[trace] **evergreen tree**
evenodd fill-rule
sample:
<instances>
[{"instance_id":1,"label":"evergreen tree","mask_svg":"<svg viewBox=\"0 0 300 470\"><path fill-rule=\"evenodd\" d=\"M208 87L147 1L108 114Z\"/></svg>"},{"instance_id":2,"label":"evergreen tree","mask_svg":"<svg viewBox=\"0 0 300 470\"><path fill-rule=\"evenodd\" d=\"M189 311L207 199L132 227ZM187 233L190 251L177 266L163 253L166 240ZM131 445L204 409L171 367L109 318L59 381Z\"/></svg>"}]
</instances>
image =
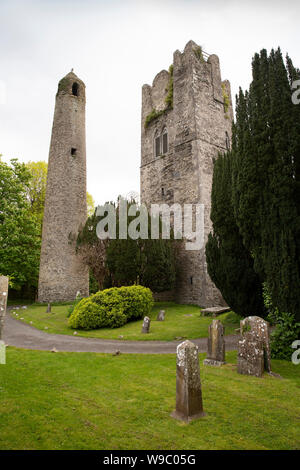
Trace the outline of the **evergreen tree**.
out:
<instances>
[{"instance_id":1,"label":"evergreen tree","mask_svg":"<svg viewBox=\"0 0 300 470\"><path fill-rule=\"evenodd\" d=\"M281 311L290 312L300 319L300 215L299 182L300 142L300 106L293 105L291 84L294 79L299 78L299 71L295 69L289 57L285 66L280 49L272 50L269 57L265 49L255 55L252 64L253 79L248 93L244 93L240 90L237 100L236 123L233 128L233 201L235 217L244 244L253 257L255 270L268 285L270 290L273 304Z\"/></svg>"},{"instance_id":2,"label":"evergreen tree","mask_svg":"<svg viewBox=\"0 0 300 470\"><path fill-rule=\"evenodd\" d=\"M210 233L206 247L206 256L209 275L222 294L223 298L234 311L242 316L256 315L265 317L265 310L262 295L262 288L261 283L253 267L253 259L250 254L245 248L237 226L235 221L232 202L232 156L230 152L224 155L220 155L214 165L212 192L212 200L211 219L213 223L213 234Z\"/></svg>"}]
</instances>

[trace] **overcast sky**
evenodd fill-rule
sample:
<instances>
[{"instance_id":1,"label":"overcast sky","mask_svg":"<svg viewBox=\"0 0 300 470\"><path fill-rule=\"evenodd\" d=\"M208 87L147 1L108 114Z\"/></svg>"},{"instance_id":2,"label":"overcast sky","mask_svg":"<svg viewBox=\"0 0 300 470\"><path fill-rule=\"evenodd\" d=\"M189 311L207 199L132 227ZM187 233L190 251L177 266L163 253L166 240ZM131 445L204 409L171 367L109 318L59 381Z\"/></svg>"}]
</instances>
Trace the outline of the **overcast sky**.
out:
<instances>
[{"instance_id":1,"label":"overcast sky","mask_svg":"<svg viewBox=\"0 0 300 470\"><path fill-rule=\"evenodd\" d=\"M16 157L23 161L48 160L48 155L54 107L58 81L72 69L86 83L87 99L87 152L88 190L98 204L132 192L139 192L140 137L141 88L144 83L151 84L154 77L161 69L167 69L172 62L173 52L177 49L182 50L191 38L207 52L217 54L220 58L222 79L230 79L233 97L240 86L247 88L251 79L251 59L254 53L264 48L270 49L280 46L284 54L288 52L296 66L300 66L300 2L296 0L277 1L235 0L30 0L0 0L0 148L4 161Z\"/></svg>"}]
</instances>

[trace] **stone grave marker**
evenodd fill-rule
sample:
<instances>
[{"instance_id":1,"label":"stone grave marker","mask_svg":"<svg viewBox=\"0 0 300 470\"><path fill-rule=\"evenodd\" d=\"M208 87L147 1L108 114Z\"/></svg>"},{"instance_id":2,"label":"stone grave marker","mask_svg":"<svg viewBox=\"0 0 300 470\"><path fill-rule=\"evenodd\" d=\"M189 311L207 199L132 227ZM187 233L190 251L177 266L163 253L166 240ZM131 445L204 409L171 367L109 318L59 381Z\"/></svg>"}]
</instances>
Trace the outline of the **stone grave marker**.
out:
<instances>
[{"instance_id":1,"label":"stone grave marker","mask_svg":"<svg viewBox=\"0 0 300 470\"><path fill-rule=\"evenodd\" d=\"M157 316L157 321L164 321L165 319L165 312L164 310L160 310Z\"/></svg>"},{"instance_id":2,"label":"stone grave marker","mask_svg":"<svg viewBox=\"0 0 300 470\"><path fill-rule=\"evenodd\" d=\"M261 377L264 371L271 373L270 344L270 330L269 323L263 319L257 316L250 316L240 321L240 328L241 338L238 344L238 360L237 371L241 374L254 375L258 377Z\"/></svg>"},{"instance_id":3,"label":"stone grave marker","mask_svg":"<svg viewBox=\"0 0 300 470\"><path fill-rule=\"evenodd\" d=\"M150 323L151 321L149 317L147 316L145 317L144 318L143 324L142 328L142 331L140 332L145 333L149 333L150 327Z\"/></svg>"},{"instance_id":4,"label":"stone grave marker","mask_svg":"<svg viewBox=\"0 0 300 470\"><path fill-rule=\"evenodd\" d=\"M225 329L223 325L220 320L213 320L209 328L208 346L207 357L204 361L204 364L208 365L219 366L225 364L225 342L224 335Z\"/></svg>"},{"instance_id":5,"label":"stone grave marker","mask_svg":"<svg viewBox=\"0 0 300 470\"><path fill-rule=\"evenodd\" d=\"M198 347L190 341L187 340L177 346L177 364L176 387L176 408L171 415L173 418L188 422L199 418L205 415L203 408L202 397L198 351Z\"/></svg>"}]
</instances>

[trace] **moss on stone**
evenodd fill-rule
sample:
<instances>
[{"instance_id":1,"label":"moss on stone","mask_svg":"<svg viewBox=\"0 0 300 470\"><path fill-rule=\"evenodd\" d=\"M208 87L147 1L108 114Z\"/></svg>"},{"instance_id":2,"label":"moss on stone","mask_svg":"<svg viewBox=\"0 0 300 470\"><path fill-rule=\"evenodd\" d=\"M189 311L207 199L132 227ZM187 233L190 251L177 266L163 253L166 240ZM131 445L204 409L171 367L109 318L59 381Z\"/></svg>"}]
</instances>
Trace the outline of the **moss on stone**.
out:
<instances>
[{"instance_id":1,"label":"moss on stone","mask_svg":"<svg viewBox=\"0 0 300 470\"><path fill-rule=\"evenodd\" d=\"M227 93L226 88L224 83L222 83L222 92L224 103L224 111L226 115L227 119L229 116L227 114L229 107L230 103L228 94Z\"/></svg>"},{"instance_id":2,"label":"moss on stone","mask_svg":"<svg viewBox=\"0 0 300 470\"><path fill-rule=\"evenodd\" d=\"M193 49L193 51L198 60L202 63L206 62L205 61L203 54L203 51L201 46L197 46L197 47Z\"/></svg>"}]
</instances>

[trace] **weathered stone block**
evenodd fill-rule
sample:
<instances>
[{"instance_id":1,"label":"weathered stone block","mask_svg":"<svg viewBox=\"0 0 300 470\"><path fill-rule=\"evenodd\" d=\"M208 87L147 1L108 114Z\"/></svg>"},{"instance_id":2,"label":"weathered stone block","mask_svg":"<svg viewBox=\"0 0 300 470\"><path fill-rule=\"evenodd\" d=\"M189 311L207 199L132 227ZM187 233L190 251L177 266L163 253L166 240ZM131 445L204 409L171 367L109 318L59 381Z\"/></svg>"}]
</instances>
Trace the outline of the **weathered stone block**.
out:
<instances>
[{"instance_id":1,"label":"weathered stone block","mask_svg":"<svg viewBox=\"0 0 300 470\"><path fill-rule=\"evenodd\" d=\"M211 307L204 309L201 310L201 314L202 316L211 315L215 314L218 315L222 313L230 311L230 308L228 307L217 306L215 307Z\"/></svg>"},{"instance_id":2,"label":"weathered stone block","mask_svg":"<svg viewBox=\"0 0 300 470\"><path fill-rule=\"evenodd\" d=\"M264 362L264 368L267 372L271 372L271 363L270 340L270 326L268 322L261 318L257 316L250 316L240 321L240 331L242 335L246 332L251 334L254 340L261 342L263 346Z\"/></svg>"},{"instance_id":3,"label":"weathered stone block","mask_svg":"<svg viewBox=\"0 0 300 470\"><path fill-rule=\"evenodd\" d=\"M0 341L2 338L2 331L4 323L4 320L6 312L8 293L8 277L4 276L0 276Z\"/></svg>"},{"instance_id":4,"label":"weathered stone block","mask_svg":"<svg viewBox=\"0 0 300 470\"><path fill-rule=\"evenodd\" d=\"M164 310L160 310L157 316L157 321L164 321L165 319L165 312Z\"/></svg>"},{"instance_id":5,"label":"weathered stone block","mask_svg":"<svg viewBox=\"0 0 300 470\"><path fill-rule=\"evenodd\" d=\"M264 351L262 342L254 339L252 335L247 332L239 341L238 346L238 362L237 369L238 373L248 375L253 375L258 377L262 376L264 369Z\"/></svg>"},{"instance_id":6,"label":"weathered stone block","mask_svg":"<svg viewBox=\"0 0 300 470\"><path fill-rule=\"evenodd\" d=\"M142 328L142 331L140 332L145 333L149 333L150 329L150 325L151 321L149 317L147 316L145 317L144 318L143 324Z\"/></svg>"},{"instance_id":7,"label":"weathered stone block","mask_svg":"<svg viewBox=\"0 0 300 470\"><path fill-rule=\"evenodd\" d=\"M213 320L209 327L208 348L207 357L204 361L204 364L209 365L219 366L225 363L225 342L224 335L225 329L222 323L218 320Z\"/></svg>"},{"instance_id":8,"label":"weathered stone block","mask_svg":"<svg viewBox=\"0 0 300 470\"><path fill-rule=\"evenodd\" d=\"M200 376L200 371L198 353L198 347L188 340L187 340L177 346L177 365L176 388L176 410L170 415L174 418L188 422L201 417L205 414L203 410L202 396Z\"/></svg>"}]
</instances>

